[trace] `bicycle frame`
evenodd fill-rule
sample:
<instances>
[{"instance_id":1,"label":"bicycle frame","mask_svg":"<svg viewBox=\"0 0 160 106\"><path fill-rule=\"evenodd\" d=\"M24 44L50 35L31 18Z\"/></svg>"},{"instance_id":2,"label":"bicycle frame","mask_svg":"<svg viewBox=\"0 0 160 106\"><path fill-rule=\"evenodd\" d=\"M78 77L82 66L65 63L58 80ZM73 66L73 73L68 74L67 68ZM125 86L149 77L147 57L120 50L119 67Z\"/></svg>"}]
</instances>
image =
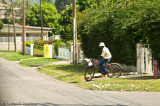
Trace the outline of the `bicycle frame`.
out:
<instances>
[{"instance_id":1,"label":"bicycle frame","mask_svg":"<svg viewBox=\"0 0 160 106\"><path fill-rule=\"evenodd\" d=\"M111 63L107 62L103 64L105 68L107 68L109 72L107 73L106 73L100 69L99 65L96 64L96 61L92 60L88 62L88 66L89 66L85 72L84 77L86 81L90 81L94 78L95 70L98 69L99 70L98 73L99 71L102 75L106 75L111 78L118 78L121 74L121 70L122 70L121 66L117 63Z\"/></svg>"},{"instance_id":2,"label":"bicycle frame","mask_svg":"<svg viewBox=\"0 0 160 106\"><path fill-rule=\"evenodd\" d=\"M93 64L91 67L93 67L99 70L101 73L106 73L100 69L98 65ZM105 68L108 66L113 72L113 69L108 63L107 61L105 64ZM109 71L110 71L110 70L109 69Z\"/></svg>"}]
</instances>

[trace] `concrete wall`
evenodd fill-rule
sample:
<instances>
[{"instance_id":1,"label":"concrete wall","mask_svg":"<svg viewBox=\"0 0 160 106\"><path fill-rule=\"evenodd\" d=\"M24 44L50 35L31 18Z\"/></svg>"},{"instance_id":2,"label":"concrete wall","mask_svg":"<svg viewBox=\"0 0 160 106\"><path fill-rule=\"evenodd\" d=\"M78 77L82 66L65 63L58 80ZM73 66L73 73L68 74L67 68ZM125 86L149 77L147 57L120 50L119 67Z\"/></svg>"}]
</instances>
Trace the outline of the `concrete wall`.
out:
<instances>
[{"instance_id":1,"label":"concrete wall","mask_svg":"<svg viewBox=\"0 0 160 106\"><path fill-rule=\"evenodd\" d=\"M140 75L142 73L153 74L153 69L152 56L151 51L149 47L149 45L141 44L143 43L138 43L137 46L137 71Z\"/></svg>"}]
</instances>

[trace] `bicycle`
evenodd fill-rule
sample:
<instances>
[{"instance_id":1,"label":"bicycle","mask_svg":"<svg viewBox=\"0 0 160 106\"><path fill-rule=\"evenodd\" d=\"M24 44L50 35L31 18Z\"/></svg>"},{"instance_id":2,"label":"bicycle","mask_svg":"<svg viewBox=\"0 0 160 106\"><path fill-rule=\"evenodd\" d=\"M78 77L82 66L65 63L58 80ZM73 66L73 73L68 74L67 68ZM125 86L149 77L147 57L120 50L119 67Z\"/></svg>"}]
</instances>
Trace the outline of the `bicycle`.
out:
<instances>
[{"instance_id":1,"label":"bicycle","mask_svg":"<svg viewBox=\"0 0 160 106\"><path fill-rule=\"evenodd\" d=\"M99 64L95 64L94 59L90 59L86 62L88 62L88 67L85 72L84 77L86 81L90 81L94 78L95 70L95 69L99 69L98 70L102 75L106 74L101 70L100 69L98 65ZM107 70L108 68L109 72L107 74L108 77L113 78L117 78L121 75L122 67L117 63L110 63L110 65L107 61L104 65Z\"/></svg>"}]
</instances>

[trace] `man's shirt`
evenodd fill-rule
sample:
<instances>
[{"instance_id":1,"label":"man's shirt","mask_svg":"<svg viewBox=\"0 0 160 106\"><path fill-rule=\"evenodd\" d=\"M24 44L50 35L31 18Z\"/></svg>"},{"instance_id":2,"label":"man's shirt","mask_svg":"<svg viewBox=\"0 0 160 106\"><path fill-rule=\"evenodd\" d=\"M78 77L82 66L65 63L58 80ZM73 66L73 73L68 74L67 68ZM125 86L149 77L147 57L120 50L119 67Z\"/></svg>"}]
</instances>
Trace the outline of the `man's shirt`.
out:
<instances>
[{"instance_id":1,"label":"man's shirt","mask_svg":"<svg viewBox=\"0 0 160 106\"><path fill-rule=\"evenodd\" d=\"M112 56L108 48L107 47L103 47L101 55L104 59L111 59Z\"/></svg>"}]
</instances>

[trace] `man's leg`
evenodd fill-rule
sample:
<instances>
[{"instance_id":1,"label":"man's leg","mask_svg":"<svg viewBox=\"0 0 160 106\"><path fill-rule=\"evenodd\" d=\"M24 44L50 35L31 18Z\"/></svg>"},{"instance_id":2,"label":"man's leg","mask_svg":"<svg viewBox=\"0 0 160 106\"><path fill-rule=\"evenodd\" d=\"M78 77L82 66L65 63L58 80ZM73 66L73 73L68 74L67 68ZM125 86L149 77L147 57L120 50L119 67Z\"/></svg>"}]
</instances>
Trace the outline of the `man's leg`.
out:
<instances>
[{"instance_id":1,"label":"man's leg","mask_svg":"<svg viewBox=\"0 0 160 106\"><path fill-rule=\"evenodd\" d=\"M110 72L102 65L107 62L108 62L108 59L105 59L101 58L99 62L100 69L106 73Z\"/></svg>"}]
</instances>

